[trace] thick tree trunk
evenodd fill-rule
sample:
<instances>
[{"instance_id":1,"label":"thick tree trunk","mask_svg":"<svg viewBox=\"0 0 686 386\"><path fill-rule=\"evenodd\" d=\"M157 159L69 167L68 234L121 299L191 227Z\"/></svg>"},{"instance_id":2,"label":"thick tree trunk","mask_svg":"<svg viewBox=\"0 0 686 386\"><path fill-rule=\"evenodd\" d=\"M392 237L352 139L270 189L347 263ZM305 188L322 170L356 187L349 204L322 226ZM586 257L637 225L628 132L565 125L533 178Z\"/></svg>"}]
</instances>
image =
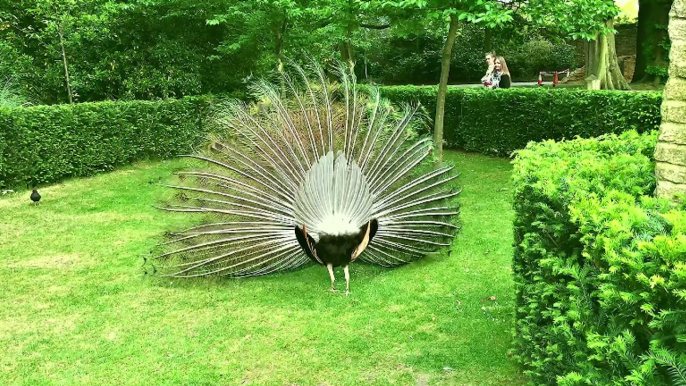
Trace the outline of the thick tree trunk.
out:
<instances>
[{"instance_id":1,"label":"thick tree trunk","mask_svg":"<svg viewBox=\"0 0 686 386\"><path fill-rule=\"evenodd\" d=\"M639 0L639 9L636 48L636 65L632 82L648 82L653 80L654 76L646 72L647 67L653 65L659 66L664 65L665 50L661 44L663 40L667 35L663 27L668 24L669 14L672 2L672 0Z\"/></svg>"},{"instance_id":2,"label":"thick tree trunk","mask_svg":"<svg viewBox=\"0 0 686 386\"><path fill-rule=\"evenodd\" d=\"M648 56L644 48L644 44L650 37L650 32L651 28L649 19L651 19L650 15L654 4L654 0L639 0L638 2L639 6L636 43L636 58L635 71L632 80L634 82L644 81L647 74L645 71L648 64Z\"/></svg>"},{"instance_id":3,"label":"thick tree trunk","mask_svg":"<svg viewBox=\"0 0 686 386\"><path fill-rule=\"evenodd\" d=\"M663 0L657 2L657 7L655 20L655 26L656 28L654 40L655 39L654 53L655 52L653 65L662 68L668 67L668 63L666 63L667 50L665 49L664 45L668 42L669 38L668 32L663 28L669 25L669 12L671 8L672 0ZM653 81L656 86L662 83L663 79L662 75L656 75Z\"/></svg>"},{"instance_id":4,"label":"thick tree trunk","mask_svg":"<svg viewBox=\"0 0 686 386\"><path fill-rule=\"evenodd\" d=\"M585 60L586 76L588 77L595 74L597 71L597 56L596 52L598 51L598 40L597 39L586 42L585 46L586 50Z\"/></svg>"},{"instance_id":5,"label":"thick tree trunk","mask_svg":"<svg viewBox=\"0 0 686 386\"><path fill-rule=\"evenodd\" d=\"M440 79L437 100L434 133L434 140L436 148L436 157L439 164L442 162L443 148L443 129L445 109L445 104L452 52L452 48L455 42L458 23L457 17L453 14L450 18L450 25L448 34L443 51Z\"/></svg>"},{"instance_id":6,"label":"thick tree trunk","mask_svg":"<svg viewBox=\"0 0 686 386\"><path fill-rule=\"evenodd\" d=\"M664 51L662 47L656 45L655 50L655 59L654 64L657 66L663 66L665 65L664 58ZM654 75L653 84L656 87L660 85L662 81L662 76L658 74Z\"/></svg>"},{"instance_id":7,"label":"thick tree trunk","mask_svg":"<svg viewBox=\"0 0 686 386\"><path fill-rule=\"evenodd\" d=\"M355 60L354 55L354 48L350 41L349 40L344 42L339 45L339 49L341 56L342 61L347 63L351 66L353 65Z\"/></svg>"},{"instance_id":8,"label":"thick tree trunk","mask_svg":"<svg viewBox=\"0 0 686 386\"><path fill-rule=\"evenodd\" d=\"M620 68L618 64L615 45L615 38L614 34L598 35L595 40L588 43L589 50L587 54L587 76L594 76L599 82L600 89L613 90L624 90L629 89L628 83L623 76ZM605 23L609 27L613 27L613 21L610 20Z\"/></svg>"},{"instance_id":9,"label":"thick tree trunk","mask_svg":"<svg viewBox=\"0 0 686 386\"><path fill-rule=\"evenodd\" d=\"M656 196L682 201L675 196L686 193L686 0L675 0L670 13L669 30L669 35L671 42L669 74L670 76L664 90L662 106L662 119L658 143L655 152L657 188Z\"/></svg>"}]
</instances>

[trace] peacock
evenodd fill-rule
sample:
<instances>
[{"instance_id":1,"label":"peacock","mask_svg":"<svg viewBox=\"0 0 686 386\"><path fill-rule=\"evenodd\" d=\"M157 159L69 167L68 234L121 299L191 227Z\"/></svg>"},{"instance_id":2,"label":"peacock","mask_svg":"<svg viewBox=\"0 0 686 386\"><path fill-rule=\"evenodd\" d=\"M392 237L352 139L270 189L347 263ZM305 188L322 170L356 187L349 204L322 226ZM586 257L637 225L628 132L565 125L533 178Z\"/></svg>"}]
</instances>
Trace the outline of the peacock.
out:
<instances>
[{"instance_id":1,"label":"peacock","mask_svg":"<svg viewBox=\"0 0 686 386\"><path fill-rule=\"evenodd\" d=\"M312 261L327 268L331 282L331 290L335 291L334 267L343 267L348 295L350 288L349 264L357 260L390 268L409 263L451 243L459 227L457 220L459 209L455 199L461 190L453 187L458 174L451 165L436 165L432 156L433 141L417 134L424 120L416 119L419 106L397 109L381 98L378 89L359 86L352 72L342 64L333 70L337 78L332 82L321 66L313 62L304 67L291 62L279 75L280 81L255 80L250 87L255 103L233 100L222 102L212 116L213 134L205 148L189 156L198 161L198 169L177 171L178 182L165 185L175 191L174 199L160 208L168 211L204 214L193 227L171 234L158 258L172 262L170 276L191 277L210 275L246 277L296 269Z\"/></svg>"}]
</instances>

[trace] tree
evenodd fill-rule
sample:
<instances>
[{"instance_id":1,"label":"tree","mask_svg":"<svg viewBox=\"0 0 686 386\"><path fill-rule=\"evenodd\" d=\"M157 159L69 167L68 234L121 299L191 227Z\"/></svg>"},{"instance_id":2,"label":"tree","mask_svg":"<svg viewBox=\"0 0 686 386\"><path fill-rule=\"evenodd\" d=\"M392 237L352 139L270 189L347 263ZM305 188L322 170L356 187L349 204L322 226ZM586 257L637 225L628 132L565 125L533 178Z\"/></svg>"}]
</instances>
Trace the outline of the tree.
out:
<instances>
[{"instance_id":1,"label":"tree","mask_svg":"<svg viewBox=\"0 0 686 386\"><path fill-rule=\"evenodd\" d=\"M655 194L660 197L676 200L678 195L686 193L686 52L686 0L674 0L669 17L669 37L671 41L669 73L669 78L664 90L662 106L662 119L659 136L659 140L655 152L657 189Z\"/></svg>"},{"instance_id":2,"label":"tree","mask_svg":"<svg viewBox=\"0 0 686 386\"><path fill-rule=\"evenodd\" d=\"M0 2L0 71L10 74L32 98L43 103L60 103L69 101L69 95L78 95L78 102L108 99L153 99L232 90L241 85L241 79L255 67L260 53L233 55L220 52L216 49L232 31L221 26L207 25L206 21L238 0L150 0L131 2L112 0L15 0Z\"/></svg>"},{"instance_id":3,"label":"tree","mask_svg":"<svg viewBox=\"0 0 686 386\"><path fill-rule=\"evenodd\" d=\"M384 7L384 0L314 0L310 7L310 15L308 23L302 26L301 31L309 38L319 42L320 48L322 43L336 47L341 60L353 67L357 61L357 49L361 48L365 51L369 49L368 45L373 33L390 29L398 15L392 8ZM301 47L311 49L312 45L305 43L308 39L300 39ZM312 24L313 20L319 21Z\"/></svg>"},{"instance_id":4,"label":"tree","mask_svg":"<svg viewBox=\"0 0 686 386\"><path fill-rule=\"evenodd\" d=\"M669 13L673 0L638 0L639 5L636 46L636 65L633 77L632 82L660 82L662 76L666 75L667 71L667 67L665 61L668 52L669 40L667 32L667 26L669 18Z\"/></svg>"},{"instance_id":5,"label":"tree","mask_svg":"<svg viewBox=\"0 0 686 386\"><path fill-rule=\"evenodd\" d=\"M572 2L554 2L543 0L535 3L536 11L536 17L530 20L535 20L540 17L545 17L545 12L551 12L550 17L544 22L550 30L557 30L560 34L576 38L580 37L589 40L586 61L587 76L596 78L595 88L604 89L629 89L628 83L623 76L617 59L614 35L613 20L618 14L619 10L613 0L579 0Z\"/></svg>"},{"instance_id":6,"label":"tree","mask_svg":"<svg viewBox=\"0 0 686 386\"><path fill-rule=\"evenodd\" d=\"M609 33L598 34L595 39L589 42L587 46L586 59L586 73L587 77L594 77L596 81L594 88L609 90L624 90L629 89L628 83L624 77L619 66L616 52L615 37L614 31ZM611 19L605 22L607 29L613 29L613 22Z\"/></svg>"},{"instance_id":7,"label":"tree","mask_svg":"<svg viewBox=\"0 0 686 386\"><path fill-rule=\"evenodd\" d=\"M227 54L245 53L249 51L256 53L261 49L263 53L262 62L267 63L267 67L271 67L271 63L278 62L278 67L281 67L289 29L306 11L307 2L292 0L258 0L250 2L238 1L230 1L206 22L211 26L220 25L226 27L229 31L217 51Z\"/></svg>"},{"instance_id":8,"label":"tree","mask_svg":"<svg viewBox=\"0 0 686 386\"><path fill-rule=\"evenodd\" d=\"M452 47L457 29L457 21L462 20L481 25L488 28L493 28L511 23L514 19L513 15L518 14L530 23L573 38L584 38L589 39L599 34L605 34L613 30L605 22L617 15L618 10L613 1L607 0L572 0L563 2L558 0L514 0L510 1L490 0L395 0L387 3L396 7L421 11L429 18L440 18L448 22L448 31L444 46L434 124L434 137L437 161L442 163L443 143L443 122Z\"/></svg>"},{"instance_id":9,"label":"tree","mask_svg":"<svg viewBox=\"0 0 686 386\"><path fill-rule=\"evenodd\" d=\"M6 39L21 40L21 44L33 51L41 51L43 62L58 62L61 70L53 72L53 79L62 84L63 89L68 101L72 104L75 95L70 77L70 66L67 45L67 35L73 34L78 28L72 16L73 9L76 5L75 0L56 1L52 0L36 0L32 2L25 1L5 6L0 12L0 20L6 27L3 34Z\"/></svg>"},{"instance_id":10,"label":"tree","mask_svg":"<svg viewBox=\"0 0 686 386\"><path fill-rule=\"evenodd\" d=\"M340 59L353 67L356 60L356 46L364 46L369 39L367 35L371 31L380 31L390 28L390 12L382 12L380 0L258 0L249 2L233 0L224 0L228 2L223 12L218 13L208 20L208 25L221 25L230 29L231 33L227 34L219 50L224 53L233 54L247 50L254 52L260 51L260 64L265 66L260 69L273 68L272 63L280 69L283 56L290 56L300 60L304 51L310 58L323 62L329 61L337 53Z\"/></svg>"}]
</instances>

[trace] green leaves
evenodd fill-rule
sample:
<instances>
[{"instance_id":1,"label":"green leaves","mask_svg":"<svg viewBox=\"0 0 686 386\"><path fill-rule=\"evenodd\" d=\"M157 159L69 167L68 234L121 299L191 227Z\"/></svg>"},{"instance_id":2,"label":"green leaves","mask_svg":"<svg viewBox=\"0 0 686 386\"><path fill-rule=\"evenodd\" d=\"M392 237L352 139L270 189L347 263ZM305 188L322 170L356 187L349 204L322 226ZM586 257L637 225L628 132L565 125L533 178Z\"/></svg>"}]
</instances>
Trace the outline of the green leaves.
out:
<instances>
[{"instance_id":1,"label":"green leaves","mask_svg":"<svg viewBox=\"0 0 686 386\"><path fill-rule=\"evenodd\" d=\"M8 27L0 29L0 53L3 59L0 65L0 77L12 74L31 97L41 103L61 103L68 100L61 54L59 31L63 29L64 46L71 80L78 102L118 99L151 99L195 95L205 92L234 89L250 71L244 67L253 66L254 57L240 51L226 66L228 56L216 51L225 33L220 11L226 5L226 1L189 0L117 2L110 0L83 1L70 8L63 1L47 0L20 0L3 3L0 7L0 24ZM213 55L221 60L212 61Z\"/></svg>"},{"instance_id":2,"label":"green leaves","mask_svg":"<svg viewBox=\"0 0 686 386\"><path fill-rule=\"evenodd\" d=\"M458 20L470 22L492 28L505 25L514 21L515 14L529 24L575 38L591 38L600 33L612 32L604 26L604 22L616 16L620 12L612 0L572 0L568 1L552 0L507 1L487 0L399 0L385 2L384 7L394 7L424 11L427 17L433 18L440 17L444 18L452 14L458 14Z\"/></svg>"},{"instance_id":3,"label":"green leaves","mask_svg":"<svg viewBox=\"0 0 686 386\"><path fill-rule=\"evenodd\" d=\"M357 75L367 74L375 80L389 67L399 68L407 74L415 73L415 63L423 61L426 74L420 81L437 79L439 53L427 56L427 51L437 50L422 44L421 37L431 35L434 41L441 44L446 20L452 15L475 29L506 27L514 31L524 24L564 35L587 38L604 27L596 22L615 13L613 2L600 0L531 0L525 1L463 0L142 0L125 2L110 0L75 1L41 0L4 1L0 9L0 78L11 74L37 101L50 104L68 101L58 32L62 27L70 76L78 102L118 99L150 99L193 95L231 90L243 86L242 80L251 74L264 76L276 68L281 57L301 58L304 53L321 63L351 54L357 61ZM463 68L483 68L481 53L477 64L475 55L455 56L452 72L464 74ZM375 61L372 57L386 49L399 60ZM481 43L458 39L466 47L481 47ZM411 37L416 44L410 45L410 41L392 43L396 37ZM407 68L397 63L408 60ZM470 73L469 78L481 77Z\"/></svg>"},{"instance_id":4,"label":"green leaves","mask_svg":"<svg viewBox=\"0 0 686 386\"><path fill-rule=\"evenodd\" d=\"M657 131L642 135L630 131L620 136L610 135L594 139L577 139L572 141L532 143L525 149L517 152L513 177L515 188L515 254L513 264L518 300L515 342L518 357L529 369L536 382L561 385L610 384L656 385L679 384L686 364L686 356L674 354L686 351L686 339L680 339L686 332L686 304L683 299L686 283L684 258L686 251L686 211L674 208L666 201L650 197L655 188L653 155Z\"/></svg>"}]
</instances>

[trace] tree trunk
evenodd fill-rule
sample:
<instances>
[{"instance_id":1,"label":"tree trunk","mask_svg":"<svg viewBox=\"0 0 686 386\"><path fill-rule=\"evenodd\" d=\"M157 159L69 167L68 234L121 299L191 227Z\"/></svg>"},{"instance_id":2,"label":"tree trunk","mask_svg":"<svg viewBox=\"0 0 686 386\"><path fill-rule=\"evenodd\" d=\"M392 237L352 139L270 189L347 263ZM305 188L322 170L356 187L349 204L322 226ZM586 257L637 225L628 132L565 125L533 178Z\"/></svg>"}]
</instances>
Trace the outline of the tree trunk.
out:
<instances>
[{"instance_id":1,"label":"tree trunk","mask_svg":"<svg viewBox=\"0 0 686 386\"><path fill-rule=\"evenodd\" d=\"M277 68L279 72L283 72L283 54L284 38L287 28L288 19L287 15L284 15L284 18L280 28L278 30L276 38L275 53L277 57ZM285 82L284 77L280 76L280 90L282 98L285 94Z\"/></svg>"},{"instance_id":2,"label":"tree trunk","mask_svg":"<svg viewBox=\"0 0 686 386\"><path fill-rule=\"evenodd\" d=\"M63 22L61 22L58 29L59 41L60 41L61 53L63 65L65 76L65 80L67 91L69 103L72 104L73 102L73 97L69 73L65 47L63 35L64 35L64 31Z\"/></svg>"},{"instance_id":3,"label":"tree trunk","mask_svg":"<svg viewBox=\"0 0 686 386\"><path fill-rule=\"evenodd\" d=\"M639 0L639 9L636 48L636 66L632 82L647 82L652 80L654 76L646 72L647 67L653 65L661 66L665 64L663 60L665 56L666 50L661 44L663 40L667 35L665 31L662 27L668 25L669 11L673 0Z\"/></svg>"},{"instance_id":4,"label":"tree trunk","mask_svg":"<svg viewBox=\"0 0 686 386\"><path fill-rule=\"evenodd\" d=\"M663 66L665 65L664 58L664 51L662 47L656 45L655 50L655 58L654 65L657 66ZM657 74L655 76L654 74L653 85L657 87L662 83L662 79L661 75Z\"/></svg>"},{"instance_id":5,"label":"tree trunk","mask_svg":"<svg viewBox=\"0 0 686 386\"><path fill-rule=\"evenodd\" d=\"M339 45L339 49L342 61L348 64L352 67L354 63L354 48L350 41L346 39L346 41L342 43Z\"/></svg>"},{"instance_id":6,"label":"tree trunk","mask_svg":"<svg viewBox=\"0 0 686 386\"><path fill-rule=\"evenodd\" d=\"M437 99L434 133L434 140L436 148L436 156L438 164L442 163L443 147L443 130L447 85L449 76L452 52L452 48L455 42L458 23L458 19L453 13L450 17L450 25L448 34L443 51L440 80Z\"/></svg>"},{"instance_id":7,"label":"tree trunk","mask_svg":"<svg viewBox=\"0 0 686 386\"><path fill-rule=\"evenodd\" d=\"M669 72L670 76L664 89L662 107L662 119L658 143L655 151L657 187L656 196L679 201L683 201L675 196L679 194L686 194L686 37L683 33L686 29L686 0L675 0L670 13L669 32L671 43Z\"/></svg>"},{"instance_id":8,"label":"tree trunk","mask_svg":"<svg viewBox=\"0 0 686 386\"><path fill-rule=\"evenodd\" d=\"M348 64L353 74L354 72L354 62L355 64L354 49L352 43L352 34L354 26L354 22L353 22L356 18L355 12L355 8L352 0L348 0L348 10L346 26L346 37L344 42L340 46L342 60Z\"/></svg>"},{"instance_id":9,"label":"tree trunk","mask_svg":"<svg viewBox=\"0 0 686 386\"><path fill-rule=\"evenodd\" d=\"M598 61L596 53L598 50L598 41L599 40L596 39L586 42L585 46L586 50L586 62L585 60L586 76L588 77L595 74L597 71L597 61Z\"/></svg>"},{"instance_id":10,"label":"tree trunk","mask_svg":"<svg viewBox=\"0 0 686 386\"><path fill-rule=\"evenodd\" d=\"M618 63L615 46L615 38L614 34L608 34L604 35L598 35L595 40L588 43L589 51L587 57L587 77L594 76L598 81L600 89L613 90L624 90L629 89L628 83L623 76ZM605 25L611 28L613 25L613 20L608 20Z\"/></svg>"},{"instance_id":11,"label":"tree trunk","mask_svg":"<svg viewBox=\"0 0 686 386\"><path fill-rule=\"evenodd\" d=\"M368 78L368 62L367 53L365 49L364 56L364 72L365 80L369 79Z\"/></svg>"},{"instance_id":12,"label":"tree trunk","mask_svg":"<svg viewBox=\"0 0 686 386\"><path fill-rule=\"evenodd\" d=\"M284 14L284 18L280 27L276 35L275 53L279 61L279 64L281 64L283 56L284 37L286 33L287 29L288 21L288 17Z\"/></svg>"},{"instance_id":13,"label":"tree trunk","mask_svg":"<svg viewBox=\"0 0 686 386\"><path fill-rule=\"evenodd\" d=\"M653 65L659 68L663 68L668 67L668 63L666 63L667 50L664 46L669 40L669 36L664 27L667 27L669 22L669 13L672 1L670 0L657 1L657 8L654 27L656 27L654 34L654 38L655 42L654 51L655 52ZM657 74L654 79L654 85L657 86L662 83L663 79L661 75Z\"/></svg>"},{"instance_id":14,"label":"tree trunk","mask_svg":"<svg viewBox=\"0 0 686 386\"><path fill-rule=\"evenodd\" d=\"M484 53L487 53L491 52L492 46L492 30L489 28L485 28L484 41Z\"/></svg>"},{"instance_id":15,"label":"tree trunk","mask_svg":"<svg viewBox=\"0 0 686 386\"><path fill-rule=\"evenodd\" d=\"M634 82L645 81L646 73L645 71L648 64L648 56L644 48L644 45L650 37L650 32L651 28L650 23L650 17L654 2L654 0L639 0L638 2L639 6L637 28L636 47L636 58L635 71L632 80Z\"/></svg>"}]
</instances>

